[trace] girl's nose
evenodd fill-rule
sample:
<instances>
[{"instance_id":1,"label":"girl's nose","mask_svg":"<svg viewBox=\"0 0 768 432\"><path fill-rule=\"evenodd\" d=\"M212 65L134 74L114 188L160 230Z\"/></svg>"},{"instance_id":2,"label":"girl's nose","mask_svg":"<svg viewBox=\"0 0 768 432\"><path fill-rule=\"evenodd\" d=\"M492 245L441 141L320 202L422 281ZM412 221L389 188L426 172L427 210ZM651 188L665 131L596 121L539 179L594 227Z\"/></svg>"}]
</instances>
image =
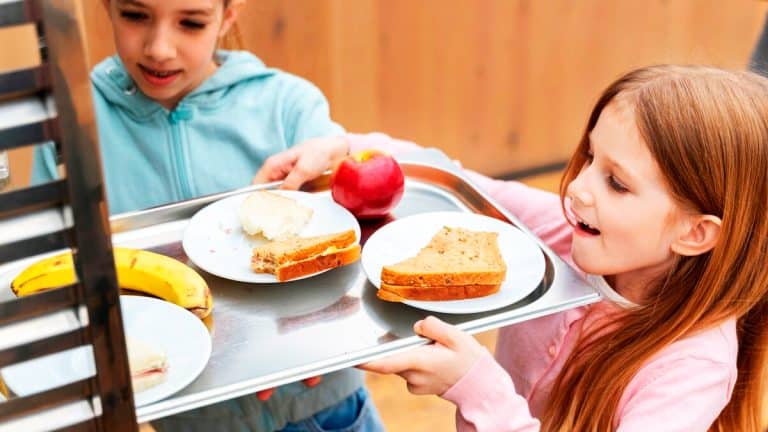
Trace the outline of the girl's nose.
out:
<instances>
[{"instance_id":1,"label":"girl's nose","mask_svg":"<svg viewBox=\"0 0 768 432\"><path fill-rule=\"evenodd\" d=\"M567 196L571 197L571 198L577 206L592 206L594 203L594 198L592 194L586 186L587 182L583 172L575 178L568 186L567 191Z\"/></svg>"},{"instance_id":2,"label":"girl's nose","mask_svg":"<svg viewBox=\"0 0 768 432\"><path fill-rule=\"evenodd\" d=\"M176 51L171 36L168 31L159 28L150 33L144 45L144 55L154 61L159 63L174 58L176 54Z\"/></svg>"}]
</instances>

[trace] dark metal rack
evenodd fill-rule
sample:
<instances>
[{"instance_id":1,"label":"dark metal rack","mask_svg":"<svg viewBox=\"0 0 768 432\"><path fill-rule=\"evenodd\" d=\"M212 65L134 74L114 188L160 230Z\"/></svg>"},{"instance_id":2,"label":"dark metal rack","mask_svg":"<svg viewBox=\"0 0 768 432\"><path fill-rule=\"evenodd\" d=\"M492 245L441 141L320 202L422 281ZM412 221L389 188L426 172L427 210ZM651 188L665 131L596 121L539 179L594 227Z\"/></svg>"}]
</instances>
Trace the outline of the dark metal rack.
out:
<instances>
[{"instance_id":1,"label":"dark metal rack","mask_svg":"<svg viewBox=\"0 0 768 432\"><path fill-rule=\"evenodd\" d=\"M135 431L137 427L112 249L108 217L82 28L82 3L78 0L7 0L0 3L0 27L34 23L38 33L43 65L0 74L0 150L54 141L60 147L65 174L61 179L45 184L0 194L0 264L56 250L72 248L78 283L31 296L0 303L0 330L62 312L71 313L80 325L72 329L64 329L52 336L33 338L11 346L0 340L0 368L13 364L85 345L92 345L96 374L89 378L39 393L0 402L0 429L17 429L21 425L38 424L40 429ZM60 414L75 403L88 406L90 415L73 423L64 423L68 417ZM39 113L37 117L28 115L10 118L14 106L25 106ZM47 216L59 222L55 224L34 223L29 217Z\"/></svg>"}]
</instances>

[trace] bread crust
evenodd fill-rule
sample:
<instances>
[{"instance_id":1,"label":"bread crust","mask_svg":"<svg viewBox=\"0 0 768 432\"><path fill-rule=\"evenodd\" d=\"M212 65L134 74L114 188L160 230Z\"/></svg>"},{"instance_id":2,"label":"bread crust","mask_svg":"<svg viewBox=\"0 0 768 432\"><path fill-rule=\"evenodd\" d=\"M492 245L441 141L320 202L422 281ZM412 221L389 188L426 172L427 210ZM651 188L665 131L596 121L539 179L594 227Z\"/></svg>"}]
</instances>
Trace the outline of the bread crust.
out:
<instances>
[{"instance_id":1,"label":"bread crust","mask_svg":"<svg viewBox=\"0 0 768 432\"><path fill-rule=\"evenodd\" d=\"M282 282L324 270L343 266L356 261L360 258L360 244L356 244L329 254L319 255L302 260L288 262L277 267L274 273L278 281Z\"/></svg>"},{"instance_id":2,"label":"bread crust","mask_svg":"<svg viewBox=\"0 0 768 432\"><path fill-rule=\"evenodd\" d=\"M504 282L506 275L506 268L495 269L486 271L463 271L459 269L449 272L432 272L424 271L417 273L401 273L395 268L384 266L381 273L381 280L389 285L430 287L441 286L468 285L497 285Z\"/></svg>"},{"instance_id":3,"label":"bread crust","mask_svg":"<svg viewBox=\"0 0 768 432\"><path fill-rule=\"evenodd\" d=\"M499 291L501 284L480 284L458 285L416 286L412 286L394 285L382 282L377 294L380 299L388 301L399 302L406 300L433 301L460 300L487 296L495 293Z\"/></svg>"},{"instance_id":4,"label":"bread crust","mask_svg":"<svg viewBox=\"0 0 768 432\"><path fill-rule=\"evenodd\" d=\"M289 263L309 259L323 253L330 247L341 249L346 248L356 241L356 235L354 229L342 232L326 235L291 239L271 242L256 248L252 251L251 266L255 272L264 273L274 273L280 267Z\"/></svg>"}]
</instances>

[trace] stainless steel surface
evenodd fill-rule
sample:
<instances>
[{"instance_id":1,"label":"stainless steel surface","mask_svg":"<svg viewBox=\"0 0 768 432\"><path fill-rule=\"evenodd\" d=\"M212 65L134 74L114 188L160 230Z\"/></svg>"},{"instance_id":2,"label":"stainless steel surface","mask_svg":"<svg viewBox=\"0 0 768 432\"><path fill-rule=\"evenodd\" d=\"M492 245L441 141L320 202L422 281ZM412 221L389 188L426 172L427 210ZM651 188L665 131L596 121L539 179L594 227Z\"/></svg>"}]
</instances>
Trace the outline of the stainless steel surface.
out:
<instances>
[{"instance_id":1,"label":"stainless steel surface","mask_svg":"<svg viewBox=\"0 0 768 432\"><path fill-rule=\"evenodd\" d=\"M53 99L50 95L44 96L44 91L37 86L32 86L36 90L34 96L26 96L22 99L11 99L0 102L0 150L4 150L24 146L51 141L61 142L59 121ZM12 87L13 82L3 81L5 74L0 74L0 92L14 92L7 87ZM35 68L35 70L45 67L48 71L48 65ZM29 68L16 73L29 72ZM8 95L0 94L0 99Z\"/></svg>"},{"instance_id":2,"label":"stainless steel surface","mask_svg":"<svg viewBox=\"0 0 768 432\"><path fill-rule=\"evenodd\" d=\"M89 420L94 417L93 410L89 401L78 401L59 406L39 414L20 417L9 422L0 424L0 432L39 432L57 430L72 430L67 428L69 428Z\"/></svg>"},{"instance_id":3,"label":"stainless steel surface","mask_svg":"<svg viewBox=\"0 0 768 432\"><path fill-rule=\"evenodd\" d=\"M213 351L206 369L191 385L167 399L137 409L138 419L143 422L286 383L351 366L428 342L412 333L412 323L430 313L401 304L379 301L359 262L312 278L290 283L261 285L232 282L202 272L214 294L215 306L209 325L213 340ZM489 197L477 189L443 153L430 149L399 157L407 177L405 195L393 214L398 218L427 211L455 210L479 212L509 221L530 234L514 217L493 203ZM597 295L571 268L537 240L546 257L547 267L544 279L534 293L516 304L492 312L464 315L435 315L471 333L487 330L597 301ZM197 210L220 198L256 188L250 187L239 190L112 218L113 244L150 249L186 260L180 242L189 219ZM7 287L10 280L29 260L0 266L0 285ZM378 227L374 222L361 225L364 240ZM312 186L326 195L327 176Z\"/></svg>"},{"instance_id":4,"label":"stainless steel surface","mask_svg":"<svg viewBox=\"0 0 768 432\"><path fill-rule=\"evenodd\" d=\"M6 187L10 185L11 178L10 177L10 166L8 156L6 151L0 151L0 192L2 192Z\"/></svg>"},{"instance_id":5,"label":"stainless steel surface","mask_svg":"<svg viewBox=\"0 0 768 432\"><path fill-rule=\"evenodd\" d=\"M29 124L42 121L56 117L57 113L53 98L49 95L43 99L39 96L30 96L23 99L16 99L0 102L0 129L2 129Z\"/></svg>"},{"instance_id":6,"label":"stainless steel surface","mask_svg":"<svg viewBox=\"0 0 768 432\"><path fill-rule=\"evenodd\" d=\"M0 244L7 244L33 237L52 233L72 226L71 210L67 207L67 209L55 208L23 214L13 218L0 220Z\"/></svg>"}]
</instances>

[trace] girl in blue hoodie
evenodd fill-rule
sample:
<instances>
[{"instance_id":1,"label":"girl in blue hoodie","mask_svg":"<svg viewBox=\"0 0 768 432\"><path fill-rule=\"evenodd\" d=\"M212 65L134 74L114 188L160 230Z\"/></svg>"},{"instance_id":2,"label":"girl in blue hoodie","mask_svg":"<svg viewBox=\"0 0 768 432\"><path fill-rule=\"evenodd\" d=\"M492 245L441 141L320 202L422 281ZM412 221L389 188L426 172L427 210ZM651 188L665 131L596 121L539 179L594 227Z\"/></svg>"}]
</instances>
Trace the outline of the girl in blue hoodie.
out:
<instances>
[{"instance_id":1,"label":"girl in blue hoodie","mask_svg":"<svg viewBox=\"0 0 768 432\"><path fill-rule=\"evenodd\" d=\"M265 66L258 58L246 52L216 50L219 42L231 29L245 0L102 0L109 11L118 55L104 60L92 70L93 96L110 211L113 215L242 187L252 182L285 178L284 186L294 188L324 172L338 159L349 153L343 129L330 119L328 103L319 89L301 78ZM161 431L375 431L384 429L363 385L361 371L349 369L324 376L312 389L298 382L278 388L269 400L261 401L253 394L158 420L152 426ZM41 145L36 150L32 182L48 181L57 177L56 149L51 145Z\"/></svg>"}]
</instances>

